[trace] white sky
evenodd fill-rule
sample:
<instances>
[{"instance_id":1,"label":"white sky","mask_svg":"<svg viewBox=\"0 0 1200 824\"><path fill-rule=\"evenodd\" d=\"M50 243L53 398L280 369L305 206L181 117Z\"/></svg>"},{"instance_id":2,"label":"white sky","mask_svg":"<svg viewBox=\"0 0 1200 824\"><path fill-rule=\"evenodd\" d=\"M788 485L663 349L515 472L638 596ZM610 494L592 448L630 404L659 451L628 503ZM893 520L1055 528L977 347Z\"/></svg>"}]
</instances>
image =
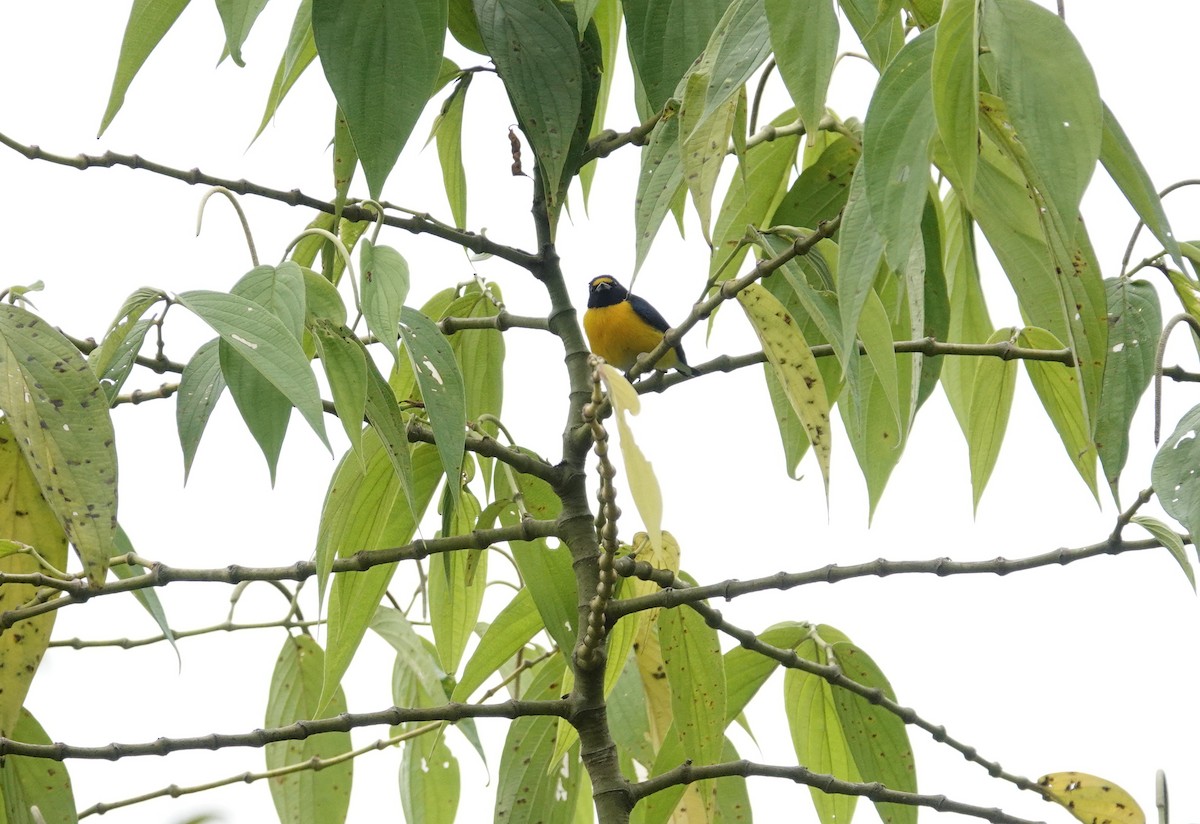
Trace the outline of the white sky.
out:
<instances>
[{"instance_id":1,"label":"white sky","mask_svg":"<svg viewBox=\"0 0 1200 824\"><path fill-rule=\"evenodd\" d=\"M836 625L870 653L889 676L900 700L1008 769L1030 777L1070 768L1102 775L1126 787L1153 816L1153 770L1167 769L1176 820L1195 820L1200 805L1194 712L1196 599L1165 550L997 578L860 580L721 604L731 621L756 630L785 619ZM1015 557L1101 541L1112 529L1113 505L1097 510L1022 376L1007 445L974 520L965 445L940 391L925 405L868 532L864 486L843 432L835 439L829 516L811 457L801 483L787 481L762 377L753 369L699 380L647 400L635 428L665 487L666 524L684 547L684 567L703 583L873 559ZM295 87L273 126L248 150L296 4L279 0L267 7L244 51L248 68L220 65L221 29L211 4L196 2L151 58L103 140L95 140L126 16L125 5L47 1L35 4L0 3L0 132L58 153L136 152L161 163L328 197L332 101L315 66ZM140 171L67 169L29 161L0 149L0 223L5 243L0 285L47 281L34 301L44 316L77 336L101 335L125 295L139 286L228 289L250 266L228 206L213 200L202 237L193 236L200 190ZM332 460L301 420L294 420L273 491L258 449L226 399L214 416L185 490L171 401L115 411L121 462L121 519L142 555L179 566L273 565L309 557ZM129 652L55 650L48 653L28 703L54 739L89 745L260 727L273 661L282 637L275 631L182 641L183 671L164 644ZM1068 20L1094 64L1102 92L1159 185L1197 175L1194 47L1200 7L1184 0L1148 0L1133 7L1068 1ZM528 179L510 177L503 97L495 77L481 76L472 86L467 104L469 224L501 242L533 249ZM561 228L559 251L582 304L586 280L601 271L627 277L633 261L632 201L638 154L631 147L606 160L597 174L589 218ZM505 420L522 443L556 457L566 397L558 350L532 331L509 332ZM185 786L264 767L261 751L237 750L110 763L70 762L79 808L177 783ZM1032 817L1067 822L1066 813L1002 784L912 729L921 790ZM682 318L702 285L708 261L695 225L685 246L668 221L637 286L670 319ZM209 810L228 822L258 822L275 815L262 783L110 812L105 822L180 821ZM472 267L454 246L389 230L380 238L406 255L413 271L412 303L470 276ZM420 151L434 105L387 183L386 199L448 218L433 147ZM1105 276L1114 276L1135 217L1100 169L1083 206ZM143 637L157 630L131 598L108 598L60 614L55 637ZM395 751L358 759L351 821L398 815ZM369 636L345 681L352 711L388 707L391 653ZM177 584L159 592L174 626L183 629L224 620L227 587ZM244 200L264 263L275 260L311 215L278 203ZM740 739L741 755L763 762L795 763L778 714L779 679L764 690L773 696L750 713L762 750ZM525 274L500 261L485 261L477 272L500 283L512 312L537 315L547 304ZM750 350L754 341L736 311L727 311L706 348L699 332L686 338L690 361ZM843 116L864 114L873 72L858 60L840 66L829 102ZM463 821L489 814L493 792L473 753L452 735L464 774ZM1134 423L1124 498L1148 485L1152 426L1148 398ZM806 789L753 780L760 822L796 802L812 822ZM167 353L182 361L209 333L177 308L167 324ZM1001 271L984 263L992 317L998 327L1021 322ZM255 586L238 607L238 620L272 619L285 609L279 594ZM1178 237L1195 237L1198 195L1185 189L1166 202ZM618 78L607 126L634 125L627 78ZM1167 386L1165 431L1192 405L1190 386ZM127 387L153 388L160 379L138 374ZM638 527L626 494L625 538ZM369 728L354 735L363 744L387 733ZM393 587L407 601L407 582Z\"/></svg>"}]
</instances>

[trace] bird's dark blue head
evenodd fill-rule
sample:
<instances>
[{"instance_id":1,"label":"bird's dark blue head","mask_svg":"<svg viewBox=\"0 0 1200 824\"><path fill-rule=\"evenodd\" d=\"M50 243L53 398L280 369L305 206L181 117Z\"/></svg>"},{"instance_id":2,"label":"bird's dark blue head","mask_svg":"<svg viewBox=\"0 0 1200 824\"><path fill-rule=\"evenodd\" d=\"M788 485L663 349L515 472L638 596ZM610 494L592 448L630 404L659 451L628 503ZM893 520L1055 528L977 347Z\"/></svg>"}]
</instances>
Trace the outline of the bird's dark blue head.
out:
<instances>
[{"instance_id":1,"label":"bird's dark blue head","mask_svg":"<svg viewBox=\"0 0 1200 824\"><path fill-rule=\"evenodd\" d=\"M628 290L611 276L601 275L592 279L589 284L588 308L599 308L616 305L628 299L629 295Z\"/></svg>"}]
</instances>

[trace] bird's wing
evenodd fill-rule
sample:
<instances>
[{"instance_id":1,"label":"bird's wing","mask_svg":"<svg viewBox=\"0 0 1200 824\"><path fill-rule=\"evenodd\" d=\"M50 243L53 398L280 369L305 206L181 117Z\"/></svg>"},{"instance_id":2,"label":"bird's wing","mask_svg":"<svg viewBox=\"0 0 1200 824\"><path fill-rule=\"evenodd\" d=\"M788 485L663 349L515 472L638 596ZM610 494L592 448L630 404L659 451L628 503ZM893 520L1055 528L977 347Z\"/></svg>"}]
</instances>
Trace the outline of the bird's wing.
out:
<instances>
[{"instance_id":1,"label":"bird's wing","mask_svg":"<svg viewBox=\"0 0 1200 824\"><path fill-rule=\"evenodd\" d=\"M632 307L637 314L657 330L661 332L665 332L671 327L663 316L649 303L640 297L635 295L631 295L628 299Z\"/></svg>"}]
</instances>

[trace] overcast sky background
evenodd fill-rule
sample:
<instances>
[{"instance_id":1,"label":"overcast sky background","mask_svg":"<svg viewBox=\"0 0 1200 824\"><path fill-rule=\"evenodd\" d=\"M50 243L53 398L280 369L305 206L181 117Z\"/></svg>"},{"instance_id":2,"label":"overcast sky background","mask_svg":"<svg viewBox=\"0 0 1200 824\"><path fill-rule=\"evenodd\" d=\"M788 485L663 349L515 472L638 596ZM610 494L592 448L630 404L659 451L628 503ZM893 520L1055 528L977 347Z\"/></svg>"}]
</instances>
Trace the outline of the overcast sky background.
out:
<instances>
[{"instance_id":1,"label":"overcast sky background","mask_svg":"<svg viewBox=\"0 0 1200 824\"><path fill-rule=\"evenodd\" d=\"M893 578L808 587L720 605L731 621L757 631L784 619L834 624L870 653L890 678L900 700L1011 771L1029 776L1070 769L1099 774L1129 789L1152 817L1154 769L1167 769L1176 822L1200 819L1195 711L1197 600L1165 549L1000 578ZM634 427L665 488L665 524L683 545L683 567L704 583L874 559L1016 557L1103 540L1117 512L1106 495L1100 510L1076 474L1022 375L1006 447L974 518L965 443L940 391L924 406L868 532L866 490L844 432L836 432L828 515L816 465L806 458L801 482L787 480L761 370L700 379L646 400ZM244 50L247 68L219 65L222 31L211 3L193 3L135 80L122 111L102 139L97 138L128 5L48 1L0 4L0 132L58 153L134 152L168 165L329 198L333 100L315 65L297 84L262 137L249 148L297 4L278 0L265 10ZM32 297L42 315L76 336L101 336L124 297L136 287L227 289L251 266L228 204L212 200L202 236L195 238L195 211L203 190L127 169L79 171L30 161L0 148L1 286L45 280L46 291ZM121 478L121 520L142 555L178 566L277 565L311 556L320 509L334 460L298 417L293 420L274 490L257 447L226 398L216 411L185 489L171 401L116 409ZM183 664L162 644L127 652L53 650L47 655L27 703L54 739L85 745L248 730L262 725L271 669L283 634L274 630L181 641ZM1102 93L1159 185L1199 175L1194 49L1200 6L1185 0L1148 0L1134 6L1067 1L1067 18L1095 67ZM505 102L497 78L482 74L467 100L468 225L502 242L533 250L529 179L510 177ZM602 162L586 220L578 204L560 232L559 252L582 307L588 278L603 271L628 279L633 261L632 203L639 155L630 147ZM557 460L566 397L560 350L535 331L509 331L504 420L521 442ZM70 762L79 808L176 784L200 783L264 766L261 751L233 750L122 763ZM501 284L510 311L538 315L548 304L525 273L495 259L472 265L457 247L388 229L380 238L406 255L413 274L412 305L476 272ZM912 728L921 790L1034 818L1067 822L1067 814L997 781ZM693 217L687 243L667 221L636 288L673 321L684 316L703 284L708 257ZM266 787L260 783L110 812L105 822L183 821L202 811L242 824L274 817ZM432 105L384 189L387 200L449 219L433 147L420 150L438 105ZM158 630L130 597L115 597L61 611L55 638L145 637ZM1083 206L1105 277L1114 275L1136 218L1100 168ZM396 751L358 758L351 821L397 819ZM345 680L351 711L389 707L390 649L369 636ZM244 199L263 262L274 262L312 215L274 202ZM159 592L175 628L221 622L229 608L226 587L177 584ZM502 723L479 722L491 736L492 785L457 732L448 737L464 770L463 821L490 816ZM781 680L750 714L761 748L738 738L742 756L776 764L796 760L778 714ZM739 312L724 311L707 346L698 331L685 340L692 363L756 346ZM829 104L843 116L864 114L875 72L859 60L840 63ZM1152 420L1148 396L1133 425L1134 444L1121 489L1126 502L1149 483ZM781 807L815 822L805 789L757 779L759 821L775 820ZM176 308L166 324L167 355L182 361L211 333ZM997 326L1022 324L1004 276L989 259L982 275ZM273 619L284 612L283 598L262 585L250 589L235 613L239 620ZM1166 201L1179 238L1200 234L1199 195L1186 189ZM635 124L627 75L618 75L606 125L621 130ZM1195 403L1192 385L1167 385L1164 431ZM637 515L623 491L625 539L637 529ZM1195 362L1182 335L1167 362ZM158 386L159 377L136 373L127 388ZM356 744L386 736L386 729L355 730ZM447 54L464 66L478 62L450 45ZM339 426L329 426L338 456L346 448ZM409 585L398 578L392 589L406 603ZM1144 238L1135 259L1154 250Z\"/></svg>"}]
</instances>

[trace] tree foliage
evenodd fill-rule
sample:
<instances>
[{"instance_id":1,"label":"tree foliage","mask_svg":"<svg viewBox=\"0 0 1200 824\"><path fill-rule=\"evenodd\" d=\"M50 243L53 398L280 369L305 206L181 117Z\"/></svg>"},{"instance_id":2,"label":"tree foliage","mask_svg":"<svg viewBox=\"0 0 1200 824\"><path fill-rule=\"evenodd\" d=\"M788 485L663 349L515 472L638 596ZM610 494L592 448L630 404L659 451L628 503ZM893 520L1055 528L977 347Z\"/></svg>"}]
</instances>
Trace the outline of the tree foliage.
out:
<instances>
[{"instance_id":1,"label":"tree foliage","mask_svg":"<svg viewBox=\"0 0 1200 824\"><path fill-rule=\"evenodd\" d=\"M921 805L1008 823L1019 818L920 788L910 733L929 734L1001 780L1069 806L1084 791L1090 816L1105 780L1011 775L910 708L868 652L831 625L786 621L746 630L725 619L707 599L894 572L1005 572L1148 548L1167 548L1192 579L1189 542L1200 521L1194 408L1162 443L1150 480L1104 543L1013 561L890 561L740 582L694 581L666 524L654 469L635 441L639 395L762 365L790 476L814 463L829 495L831 453L853 452L874 513L925 401L941 386L966 441L976 507L1003 449L1018 372L1023 368L1080 479L1096 498L1118 499L1134 414L1162 364L1157 342L1181 320L1164 323L1159 288L1176 295L1184 323L1200 330L1196 246L1178 241L1142 162L1102 97L1088 59L1061 17L1027 0L814 0L407 0L389 3L301 0L269 95L259 134L316 58L335 99L331 201L166 168L132 156L60 157L0 135L6 146L40 161L76 166L127 166L311 209L311 222L275 265L255 264L229 291L172 291L169 281L130 294L100 341L75 340L33 312L26 287L9 287L0 316L0 454L7 491L0 500L0 778L0 821L77 820L59 761L242 746L264 746L272 797L282 822L345 821L352 784L352 728L386 723L403 752L399 780L406 819L437 822L464 817L459 762L484 755L476 718L511 718L501 762L493 765L496 821L750 821L750 775L807 783L822 824L850 821L858 796L870 799L884 822L913 822ZM175 644L158 588L173 581L279 581L294 599L311 577L323 623L320 645L289 611L261 731L89 748L55 744L22 706L58 610L130 590ZM286 567L178 568L141 558L119 525L113 405L173 397L186 471L226 390L275 476L294 408L325 445L338 429L350 444L331 475L312 557ZM696 376L616 370L590 357L577 318L581 286L564 278L555 241L567 208L582 223L592 177L614 152L641 152L632 243L639 269L669 214L696 221L712 263L685 280L701 294L658 351L738 303L762 351L696 365ZM498 82L511 105L513 173L532 176L533 250L469 230L463 112ZM565 423L559 451L538 456L505 426L506 332L529 329L560 351L569 393L551 398ZM503 260L543 288L550 310L535 316L509 312L498 284L479 278L411 306L405 234ZM1099 164L1161 247L1140 263L1104 279L1079 204ZM453 223L383 202L392 171L428 109ZM188 3L134 0L100 132L118 116L131 83ZM367 632L396 650L390 710L349 713L341 681ZM797 761L774 766L744 760L728 733L751 701L768 701L789 726ZM847 26L880 76L866 111L845 118L824 100ZM1023 324L995 327L979 280L981 243L998 258ZM228 56L237 64L262 2L218 2ZM631 69L640 124L624 132L606 128L613 74ZM178 362L163 353L174 319L187 312L210 328L212 339ZM126 380L147 370L177 375L157 393L122 394ZM489 582L520 581L495 613L482 607ZM635 534L621 519L617 494L632 499L647 530ZM407 609L390 595L399 575L421 581ZM759 688L782 668L783 706ZM1177 525L1137 512L1154 496ZM616 477L609 445L615 428L627 478ZM68 735L63 718L41 718L54 737ZM599 466L598 504L592 504L587 471ZM839 443L829 420L835 408L848 443ZM475 753L445 738L454 724ZM70 542L82 569L65 570ZM1126 538L1131 523L1151 537Z\"/></svg>"}]
</instances>

